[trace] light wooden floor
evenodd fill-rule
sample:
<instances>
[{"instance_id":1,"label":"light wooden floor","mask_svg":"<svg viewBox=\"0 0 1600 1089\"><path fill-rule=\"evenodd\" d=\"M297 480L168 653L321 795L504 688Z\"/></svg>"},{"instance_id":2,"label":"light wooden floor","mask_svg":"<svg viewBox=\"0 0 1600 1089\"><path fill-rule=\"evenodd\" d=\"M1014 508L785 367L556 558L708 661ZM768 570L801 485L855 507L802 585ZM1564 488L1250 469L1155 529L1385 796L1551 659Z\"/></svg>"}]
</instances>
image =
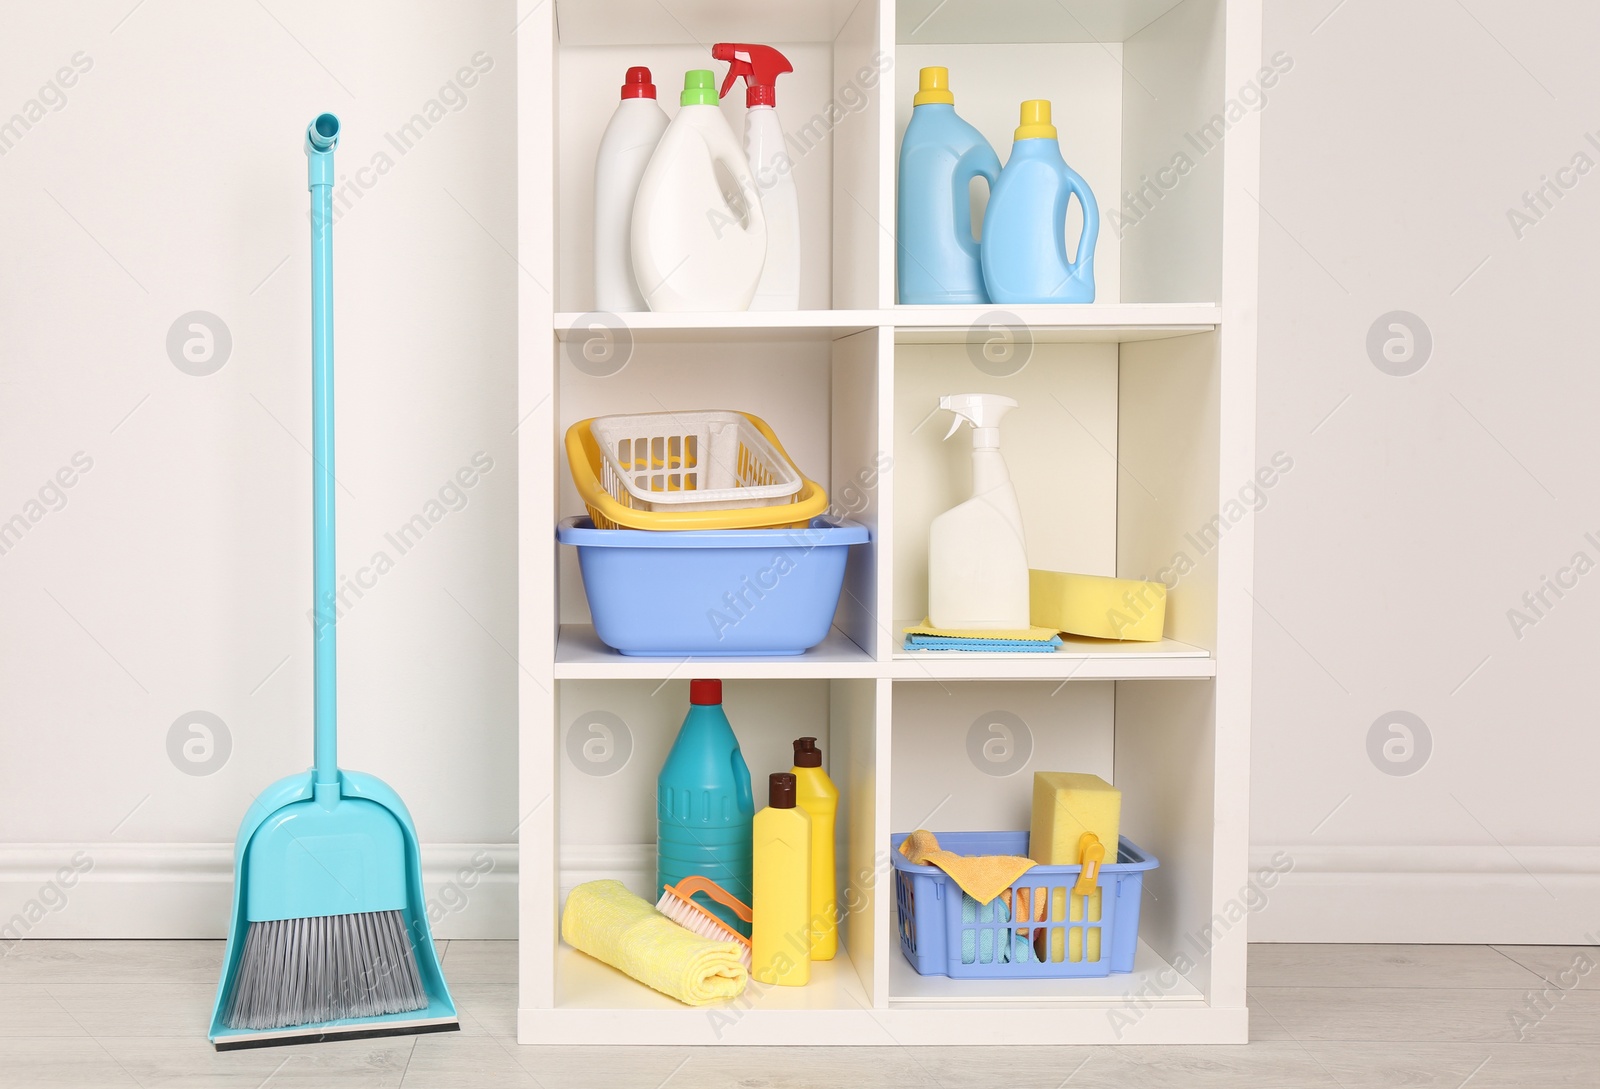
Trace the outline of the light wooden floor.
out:
<instances>
[{"instance_id":1,"label":"light wooden floor","mask_svg":"<svg viewBox=\"0 0 1600 1089\"><path fill-rule=\"evenodd\" d=\"M1437 946L1254 946L1251 951L1252 1045L1241 1047L853 1049L523 1048L514 1043L514 943L444 942L444 965L464 1023L462 1033L216 1054L204 1040L220 959L221 943L194 941L87 942L32 940L0 957L0 1087L99 1086L264 1087L603 1087L607 1089L785 1089L792 1086L844 1089L866 1086L1032 1089L1252 1089L1352 1089L1600 1086L1600 948ZM1542 991L1547 996L1542 1016L1527 1001Z\"/></svg>"}]
</instances>

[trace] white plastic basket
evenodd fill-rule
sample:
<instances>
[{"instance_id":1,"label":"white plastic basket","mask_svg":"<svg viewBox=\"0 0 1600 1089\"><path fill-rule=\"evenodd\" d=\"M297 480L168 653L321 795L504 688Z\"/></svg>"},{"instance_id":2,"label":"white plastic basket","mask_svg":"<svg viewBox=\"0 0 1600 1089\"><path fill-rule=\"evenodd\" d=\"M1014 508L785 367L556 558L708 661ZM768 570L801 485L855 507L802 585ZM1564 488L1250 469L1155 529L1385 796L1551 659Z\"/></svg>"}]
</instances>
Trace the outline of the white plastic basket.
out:
<instances>
[{"instance_id":1,"label":"white plastic basket","mask_svg":"<svg viewBox=\"0 0 1600 1089\"><path fill-rule=\"evenodd\" d=\"M620 503L638 510L704 511L789 504L804 483L798 470L743 413L728 411L693 411L596 417L589 426L603 457L602 485Z\"/></svg>"}]
</instances>

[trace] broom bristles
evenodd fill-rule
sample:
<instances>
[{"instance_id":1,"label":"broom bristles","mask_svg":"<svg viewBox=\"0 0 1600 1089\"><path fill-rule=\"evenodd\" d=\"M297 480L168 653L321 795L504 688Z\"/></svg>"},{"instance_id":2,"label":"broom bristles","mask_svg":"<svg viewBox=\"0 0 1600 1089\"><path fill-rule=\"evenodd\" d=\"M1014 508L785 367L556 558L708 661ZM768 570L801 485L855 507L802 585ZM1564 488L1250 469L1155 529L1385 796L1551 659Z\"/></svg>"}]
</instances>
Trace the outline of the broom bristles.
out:
<instances>
[{"instance_id":1,"label":"broom bristles","mask_svg":"<svg viewBox=\"0 0 1600 1089\"><path fill-rule=\"evenodd\" d=\"M374 1017L423 1009L429 1005L402 911L395 910L250 923L224 1021L231 1029L264 1030L354 1018Z\"/></svg>"}]
</instances>

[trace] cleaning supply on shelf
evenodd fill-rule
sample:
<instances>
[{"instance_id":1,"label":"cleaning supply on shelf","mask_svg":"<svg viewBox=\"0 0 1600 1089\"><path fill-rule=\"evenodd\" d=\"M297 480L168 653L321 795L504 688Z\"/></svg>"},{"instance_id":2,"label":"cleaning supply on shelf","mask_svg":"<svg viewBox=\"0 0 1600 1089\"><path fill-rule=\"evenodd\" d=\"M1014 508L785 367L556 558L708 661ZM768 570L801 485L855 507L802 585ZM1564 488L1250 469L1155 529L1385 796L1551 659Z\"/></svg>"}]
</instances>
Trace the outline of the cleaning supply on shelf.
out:
<instances>
[{"instance_id":1,"label":"cleaning supply on shelf","mask_svg":"<svg viewBox=\"0 0 1600 1089\"><path fill-rule=\"evenodd\" d=\"M643 173L669 121L657 101L649 67L628 67L621 89L621 101L603 133L596 158L594 192L594 254L595 310L617 313L646 310L647 304L635 279L631 250L631 227L635 202Z\"/></svg>"},{"instance_id":2,"label":"cleaning supply on shelf","mask_svg":"<svg viewBox=\"0 0 1600 1089\"><path fill-rule=\"evenodd\" d=\"M1158 861L1126 839L1119 840L1115 860L1100 864L1098 843L1087 857L1094 865L1092 873L1084 865L1035 865L999 894L995 911L985 914L968 905L983 903L963 890L952 875L936 865L914 863L902 848L909 835L895 832L889 839L898 935L903 954L919 974L971 979L1056 979L1097 977L1133 971L1137 951L1143 875L1158 866ZM939 838L941 846L959 857L1013 855L1026 851L1030 834L1025 831L945 832ZM986 963L981 956L984 929L995 932L986 945L1001 955ZM970 931L978 931L976 941L969 941Z\"/></svg>"},{"instance_id":3,"label":"cleaning supply on shelf","mask_svg":"<svg viewBox=\"0 0 1600 1089\"><path fill-rule=\"evenodd\" d=\"M707 511L791 504L804 485L803 476L781 448L767 439L742 412L703 410L603 416L590 419L589 427L604 459L606 491L630 507L650 511Z\"/></svg>"},{"instance_id":4,"label":"cleaning supply on shelf","mask_svg":"<svg viewBox=\"0 0 1600 1089\"><path fill-rule=\"evenodd\" d=\"M742 901L728 893L714 882L694 874L675 885L667 886L656 905L658 911L690 931L711 940L735 942L741 946L743 963L747 970L751 965L751 940L728 926L693 900L694 894L701 893L730 909L741 919L748 923L752 920L751 908Z\"/></svg>"},{"instance_id":5,"label":"cleaning supply on shelf","mask_svg":"<svg viewBox=\"0 0 1600 1089\"><path fill-rule=\"evenodd\" d=\"M1014 399L992 394L963 394L940 397L939 407L956 415L945 438L953 436L965 421L973 427L972 497L934 518L929 533L929 620L940 629L1018 630L1028 628L1028 567L1020 508L999 447L999 425L1006 412L1018 406Z\"/></svg>"},{"instance_id":6,"label":"cleaning supply on shelf","mask_svg":"<svg viewBox=\"0 0 1600 1089\"><path fill-rule=\"evenodd\" d=\"M1029 570L1030 619L1035 625L1084 637L1129 641L1157 641L1162 639L1167 595L1166 586L1160 582L1035 570Z\"/></svg>"},{"instance_id":7,"label":"cleaning supply on shelf","mask_svg":"<svg viewBox=\"0 0 1600 1089\"><path fill-rule=\"evenodd\" d=\"M314 767L281 779L256 796L236 834L233 908L208 1038L218 1051L335 1039L458 1030L459 1024L431 936L429 903L424 896L418 836L408 810L392 788L371 775L340 768L337 761L336 506L332 272L334 154L341 130L338 117L324 112L304 132L311 198L312 368L313 719Z\"/></svg>"},{"instance_id":8,"label":"cleaning supply on shelf","mask_svg":"<svg viewBox=\"0 0 1600 1089\"><path fill-rule=\"evenodd\" d=\"M561 937L578 950L687 1005L700 1006L737 996L745 990L749 978L739 943L711 940L692 933L667 917L615 880L595 880L578 885L569 893L561 918Z\"/></svg>"},{"instance_id":9,"label":"cleaning supply on shelf","mask_svg":"<svg viewBox=\"0 0 1600 1089\"><path fill-rule=\"evenodd\" d=\"M573 484L598 529L628 528L646 530L711 530L780 527L805 528L828 507L826 490L801 474L800 487L783 502L768 505L724 505L719 497L715 510L682 509L695 503L676 503L647 485L643 490L649 498L636 497L612 463L616 456L603 450L594 425L604 420L632 420L640 417L615 416L584 419L567 428L565 446ZM623 431L610 433L634 441L648 439L643 457L661 461L663 487L668 473L679 473L685 450L690 450L690 460L704 460L696 444L710 441L698 430L659 429L652 426L648 433ZM770 449L774 464L795 465L765 420L744 412L713 413L641 414L669 419L685 416L707 416L714 422L738 418L733 434L737 434L739 462L751 457L754 448ZM713 481L696 474L692 482L698 487L714 482L743 490L745 483L754 485L770 481L768 466L738 463L730 470L722 466L712 466ZM662 443L659 455L650 454L658 438ZM772 502L770 496L759 500L763 504Z\"/></svg>"},{"instance_id":10,"label":"cleaning supply on shelf","mask_svg":"<svg viewBox=\"0 0 1600 1089\"><path fill-rule=\"evenodd\" d=\"M801 987L810 979L811 859L812 826L807 812L797 806L797 785L794 773L779 772L769 775L769 805L755 815L753 825L754 885L752 936L753 966L751 976L762 983Z\"/></svg>"},{"instance_id":11,"label":"cleaning supply on shelf","mask_svg":"<svg viewBox=\"0 0 1600 1089\"><path fill-rule=\"evenodd\" d=\"M586 518L568 518L558 525L557 541L575 547L596 635L603 644L627 655L712 657L801 654L829 638L841 594L851 547L868 543L869 529L855 522L833 523L818 517L805 528L772 528L663 532L629 529L596 529Z\"/></svg>"},{"instance_id":12,"label":"cleaning supply on shelf","mask_svg":"<svg viewBox=\"0 0 1600 1089\"><path fill-rule=\"evenodd\" d=\"M658 827L657 860L657 896L694 875L715 883L742 902L751 903L751 833L754 810L749 771L732 728L722 706L722 681L698 678L690 682L690 708L659 775L657 789ZM751 924L730 907L698 891L694 901L742 935L749 932Z\"/></svg>"},{"instance_id":13,"label":"cleaning supply on shelf","mask_svg":"<svg viewBox=\"0 0 1600 1089\"><path fill-rule=\"evenodd\" d=\"M807 813L811 823L810 880L810 956L812 960L831 960L836 954L838 945L837 888L834 833L840 793L822 767L822 754L815 737L803 737L793 741L793 765L791 771L797 781L797 805Z\"/></svg>"},{"instance_id":14,"label":"cleaning supply on shelf","mask_svg":"<svg viewBox=\"0 0 1600 1089\"><path fill-rule=\"evenodd\" d=\"M1000 896L1024 874L1035 866L1034 860L1024 856L997 854L972 856L942 849L935 834L923 828L911 833L900 842L898 851L914 865L933 865L945 872L965 894L985 905Z\"/></svg>"},{"instance_id":15,"label":"cleaning supply on shelf","mask_svg":"<svg viewBox=\"0 0 1600 1089\"><path fill-rule=\"evenodd\" d=\"M903 628L905 636L904 649L911 650L1022 653L1051 653L1063 643L1055 628L1033 627L1014 630L948 629L936 628L926 619L923 624Z\"/></svg>"},{"instance_id":16,"label":"cleaning supply on shelf","mask_svg":"<svg viewBox=\"0 0 1600 1089\"><path fill-rule=\"evenodd\" d=\"M1079 865L1082 861L1081 839L1085 833L1092 834L1101 845L1115 845L1119 841L1121 792L1098 775L1081 773L1041 771L1034 773L1031 824L1028 852L1030 858L1041 865Z\"/></svg>"},{"instance_id":17,"label":"cleaning supply on shelf","mask_svg":"<svg viewBox=\"0 0 1600 1089\"><path fill-rule=\"evenodd\" d=\"M785 143L785 136L776 111L776 77L794 68L784 55L770 46L719 42L712 47L713 57L731 65L719 92L725 98L736 79L743 78L747 83L744 148L767 224L767 245L765 261L750 310L794 310L799 308L800 260L800 217L792 164Z\"/></svg>"},{"instance_id":18,"label":"cleaning supply on shelf","mask_svg":"<svg viewBox=\"0 0 1600 1089\"><path fill-rule=\"evenodd\" d=\"M990 300L996 303L1092 303L1095 297L1093 258L1099 230L1099 207L1087 182L1063 160L1048 100L1024 101L1011 154L993 187L983 220L981 258L984 281ZM1074 254L1069 258L1066 248L1068 202L1074 195L1079 201L1083 220Z\"/></svg>"},{"instance_id":19,"label":"cleaning supply on shelf","mask_svg":"<svg viewBox=\"0 0 1600 1089\"><path fill-rule=\"evenodd\" d=\"M750 306L766 259L767 227L757 189L742 148L720 110L714 76L710 70L687 71L679 109L662 136L641 178L631 226L631 251L637 284L651 311L742 311Z\"/></svg>"},{"instance_id":20,"label":"cleaning supply on shelf","mask_svg":"<svg viewBox=\"0 0 1600 1089\"><path fill-rule=\"evenodd\" d=\"M970 181L982 176L992 188L1002 171L997 155L982 134L956 114L946 67L926 67L921 69L912 114L903 138L899 161L897 225L898 300L902 304L979 304L988 302L981 265L979 240L973 236Z\"/></svg>"}]
</instances>

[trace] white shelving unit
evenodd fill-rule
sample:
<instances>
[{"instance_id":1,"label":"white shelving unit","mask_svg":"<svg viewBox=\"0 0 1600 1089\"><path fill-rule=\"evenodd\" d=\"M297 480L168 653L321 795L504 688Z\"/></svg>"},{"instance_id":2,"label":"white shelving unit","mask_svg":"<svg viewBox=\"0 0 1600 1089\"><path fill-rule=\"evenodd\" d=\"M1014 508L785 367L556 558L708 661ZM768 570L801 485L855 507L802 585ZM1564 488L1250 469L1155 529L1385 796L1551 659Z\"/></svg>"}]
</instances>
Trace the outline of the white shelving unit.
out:
<instances>
[{"instance_id":1,"label":"white shelving unit","mask_svg":"<svg viewBox=\"0 0 1600 1089\"><path fill-rule=\"evenodd\" d=\"M1261 70L1261 0L842 0L762 5L713 0L519 0L520 354L520 1038L524 1043L677 1044L1225 1043L1247 1039L1242 891L1247 882L1252 528L1234 500L1254 476L1258 115L1228 106ZM823 645L798 658L626 659L596 640L574 560L553 541L557 519L582 512L560 446L566 425L590 415L665 407L739 407L765 417L807 474L826 483L837 508L872 528L872 543L854 548L834 629ZM582 880L616 876L647 896L653 886L654 778L684 712L691 676L725 677L728 709L756 779L788 765L792 737L817 734L841 794L842 951L801 989L758 986L724 1008L687 1009L561 944L558 921L565 891ZM797 67L778 87L806 227L800 312L594 315L590 283L593 155L628 65L650 64L669 113L684 69L710 66L713 41L768 42L784 50ZM899 950L888 845L894 831L1026 828L1033 769L1097 770L1124 791L1123 830L1162 863L1147 878L1136 972L1097 980L986 982L917 976ZM948 66L958 108L1006 156L1022 98L1051 98L1065 154L1094 187L1103 208L1094 306L900 308L894 298L895 165L919 66ZM1032 566L1169 581L1166 639L1138 646L1071 640L1053 655L940 655L903 652L899 630L925 613L926 529L935 513L964 498L967 450L927 424L941 392L1007 392L1022 404L1005 422L1005 450L1023 504Z\"/></svg>"}]
</instances>

